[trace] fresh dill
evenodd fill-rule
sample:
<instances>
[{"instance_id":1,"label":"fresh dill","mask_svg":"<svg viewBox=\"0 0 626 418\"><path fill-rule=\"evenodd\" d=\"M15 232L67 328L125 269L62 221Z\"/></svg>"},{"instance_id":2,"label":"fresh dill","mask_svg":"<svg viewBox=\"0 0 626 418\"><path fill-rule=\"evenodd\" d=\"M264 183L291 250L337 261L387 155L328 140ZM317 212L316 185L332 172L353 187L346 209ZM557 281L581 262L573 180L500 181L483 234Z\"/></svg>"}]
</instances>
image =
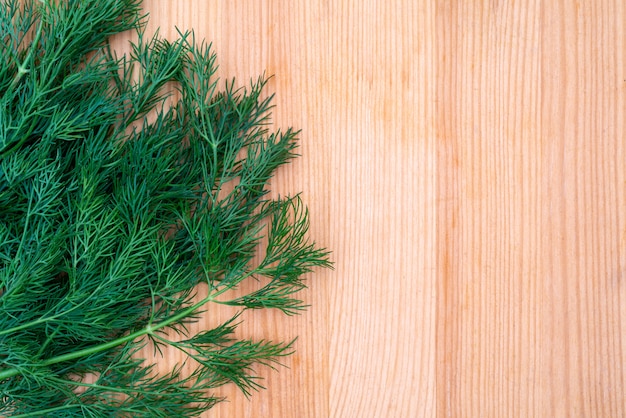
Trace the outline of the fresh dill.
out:
<instances>
[{"instance_id":1,"label":"fresh dill","mask_svg":"<svg viewBox=\"0 0 626 418\"><path fill-rule=\"evenodd\" d=\"M221 401L211 390L234 382L246 395L262 387L254 369L258 364L272 367L294 349L292 343L235 339L239 314L213 329L194 334L187 327L213 304L249 309L274 308L291 315L306 307L295 295L305 287L302 276L317 267L330 267L328 252L307 239L308 212L299 196L270 198L267 185L278 167L295 157L297 131L270 131L271 96L262 94L268 79L263 77L244 90L231 81L217 86L215 55L208 44L197 43L192 33L183 33L174 41L145 36L146 16L141 14L141 0L1 0L0 15L0 350L0 416L23 417L173 417L196 416ZM165 374L154 374L154 364L137 357L140 350L147 344L181 351L195 364L192 372L183 374L181 363ZM129 53L119 57L110 45L110 37L128 31L137 33ZM258 280L258 288L246 294L236 293L243 281ZM195 290L200 283L209 288L206 297L198 297Z\"/></svg>"}]
</instances>

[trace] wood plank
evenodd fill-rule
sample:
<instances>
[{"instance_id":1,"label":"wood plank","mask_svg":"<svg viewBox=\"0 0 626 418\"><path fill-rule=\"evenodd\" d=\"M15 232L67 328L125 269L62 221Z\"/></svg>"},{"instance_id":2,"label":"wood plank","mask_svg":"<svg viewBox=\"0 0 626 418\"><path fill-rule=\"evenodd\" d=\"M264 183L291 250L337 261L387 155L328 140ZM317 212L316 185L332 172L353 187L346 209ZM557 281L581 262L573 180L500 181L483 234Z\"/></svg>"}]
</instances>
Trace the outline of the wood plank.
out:
<instances>
[{"instance_id":1,"label":"wood plank","mask_svg":"<svg viewBox=\"0 0 626 418\"><path fill-rule=\"evenodd\" d=\"M175 37L174 25L184 29L194 28L197 37L209 39L218 55L221 76L245 81L265 71L274 75L269 88L276 93L275 126L293 125L302 128L301 152L303 157L281 172L272 185L278 193L301 191L311 210L312 237L333 249L337 270L314 275L306 298L313 308L300 318L286 318L276 313L254 313L248 316L242 334L271 339L299 337L297 354L285 362L291 368L275 373L262 372L268 389L247 400L231 387L219 392L229 397L229 402L216 406L207 417L243 417L420 416L433 411L434 393L435 269L434 230L428 227L434 223L434 151L432 112L432 7L391 9L375 4L354 9L354 4L325 5L302 2L265 2L252 5L242 1L203 5L192 1L145 1L145 10L151 14L151 31L158 25L165 36ZM199 325L207 327L228 316L217 311ZM393 29L389 34L370 30L381 25ZM173 352L168 357L170 364L183 359ZM382 70L387 80L378 80ZM380 397L366 395L379 391ZM391 390L406 387L415 390Z\"/></svg>"},{"instance_id":2,"label":"wood plank","mask_svg":"<svg viewBox=\"0 0 626 418\"><path fill-rule=\"evenodd\" d=\"M440 2L438 6L437 21L439 48L437 80L438 158L437 166L440 209L437 236L439 240L438 315L437 320L438 416L534 416L533 400L538 388L531 383L536 377L536 341L538 273L541 267L540 238L541 124L540 102L539 3Z\"/></svg>"},{"instance_id":3,"label":"wood plank","mask_svg":"<svg viewBox=\"0 0 626 418\"><path fill-rule=\"evenodd\" d=\"M619 1L581 2L444 2L438 3L437 26L441 42L438 71L438 159L439 227L438 360L438 416L623 416L626 412L624 401L623 286L619 286L624 257L623 227L624 145L624 10Z\"/></svg>"},{"instance_id":4,"label":"wood plank","mask_svg":"<svg viewBox=\"0 0 626 418\"><path fill-rule=\"evenodd\" d=\"M543 391L542 410L554 412L553 416L622 416L626 414L623 338L626 324L621 322L625 288L619 285L624 258L623 232L624 142L624 11L622 2L605 1L580 4L561 2L542 4L542 82L542 164L544 173L541 185L542 246L541 294L539 363L545 371L540 381Z\"/></svg>"}]
</instances>

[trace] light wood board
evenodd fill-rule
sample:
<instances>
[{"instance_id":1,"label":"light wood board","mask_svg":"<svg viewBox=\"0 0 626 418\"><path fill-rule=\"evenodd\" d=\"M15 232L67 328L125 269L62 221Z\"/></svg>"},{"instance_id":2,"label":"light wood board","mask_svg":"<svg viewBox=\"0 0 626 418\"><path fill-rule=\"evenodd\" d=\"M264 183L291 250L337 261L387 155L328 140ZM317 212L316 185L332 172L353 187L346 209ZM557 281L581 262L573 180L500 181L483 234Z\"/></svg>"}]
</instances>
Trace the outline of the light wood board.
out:
<instances>
[{"instance_id":1,"label":"light wood board","mask_svg":"<svg viewBox=\"0 0 626 418\"><path fill-rule=\"evenodd\" d=\"M332 250L336 269L311 275L305 298L312 308L298 318L259 312L248 315L242 334L273 339L298 337L296 354L278 372L262 371L267 389L247 400L231 387L222 391L230 400L213 409L206 417L350 418L483 417L626 417L626 195L625 190L626 4L620 0L568 1L317 1L229 1L153 0L144 2L153 28L160 25L163 36L175 37L175 25L213 43L222 77L235 77L243 84L263 73L275 75L268 87L276 96L275 125L301 127L301 158L280 172L271 186L277 194L300 192L311 210L312 238ZM211 326L229 314L211 311L199 326ZM174 355L160 362L164 367L181 360Z\"/></svg>"}]
</instances>

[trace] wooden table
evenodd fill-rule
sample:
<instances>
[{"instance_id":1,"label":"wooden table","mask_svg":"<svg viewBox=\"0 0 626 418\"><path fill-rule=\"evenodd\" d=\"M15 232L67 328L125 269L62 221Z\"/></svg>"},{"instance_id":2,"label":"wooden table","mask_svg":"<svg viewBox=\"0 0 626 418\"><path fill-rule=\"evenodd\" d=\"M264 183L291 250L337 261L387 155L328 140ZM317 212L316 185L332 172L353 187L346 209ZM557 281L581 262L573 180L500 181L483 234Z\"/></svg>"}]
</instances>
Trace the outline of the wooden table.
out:
<instances>
[{"instance_id":1,"label":"wooden table","mask_svg":"<svg viewBox=\"0 0 626 418\"><path fill-rule=\"evenodd\" d=\"M176 25L212 42L223 77L236 77L242 84L264 72L275 75L268 88L276 93L275 126L301 128L301 158L280 172L272 185L275 193L301 192L311 211L312 238L332 250L336 269L311 275L305 299L312 307L299 318L259 312L248 316L242 334L283 340L298 336L297 352L278 373L262 370L268 389L247 400L231 387L222 392L231 400L215 408L207 417L345 418L482 417L626 417L626 169L626 3L620 0L554 1L314 1L230 1L146 0L152 28L160 25L163 36L174 37ZM229 313L211 313L198 326L208 326ZM171 354L169 364L181 359Z\"/></svg>"}]
</instances>

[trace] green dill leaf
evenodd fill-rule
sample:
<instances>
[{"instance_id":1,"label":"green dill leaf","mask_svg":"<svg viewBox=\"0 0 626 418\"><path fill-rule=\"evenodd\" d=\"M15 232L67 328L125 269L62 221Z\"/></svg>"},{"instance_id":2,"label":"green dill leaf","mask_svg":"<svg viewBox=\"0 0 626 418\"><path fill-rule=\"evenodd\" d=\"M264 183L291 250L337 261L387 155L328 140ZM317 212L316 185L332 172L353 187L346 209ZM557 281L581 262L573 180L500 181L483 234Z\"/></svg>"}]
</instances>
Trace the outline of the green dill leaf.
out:
<instances>
[{"instance_id":1,"label":"green dill leaf","mask_svg":"<svg viewBox=\"0 0 626 418\"><path fill-rule=\"evenodd\" d=\"M274 367L293 350L293 342L256 341L234 337L243 310L271 308L293 315L307 306L296 295L305 287L304 276L317 268L330 268L329 253L308 239L308 212L299 195L270 199L268 187L277 169L296 157L297 131L270 131L271 95L264 94L268 79L264 76L242 89L232 80L220 83L216 76L216 57L209 44L196 41L193 32L180 32L177 41L145 36L146 16L140 15L140 0L0 0L0 92L0 258L0 416L25 417L173 417L196 416L223 400L212 392L223 384L236 384L246 396L263 387L255 367ZM183 364L173 365L170 371L158 375L152 362L139 358L140 349L152 343L157 356L167 349L181 351L193 366L191 373L183 373ZM215 328L191 334L189 325L199 319L210 307L237 306L241 311ZM109 44L110 37L128 31L138 35L128 54L118 57ZM251 280L260 283L257 289L242 295L242 283ZM203 284L203 297L195 291Z\"/></svg>"}]
</instances>

